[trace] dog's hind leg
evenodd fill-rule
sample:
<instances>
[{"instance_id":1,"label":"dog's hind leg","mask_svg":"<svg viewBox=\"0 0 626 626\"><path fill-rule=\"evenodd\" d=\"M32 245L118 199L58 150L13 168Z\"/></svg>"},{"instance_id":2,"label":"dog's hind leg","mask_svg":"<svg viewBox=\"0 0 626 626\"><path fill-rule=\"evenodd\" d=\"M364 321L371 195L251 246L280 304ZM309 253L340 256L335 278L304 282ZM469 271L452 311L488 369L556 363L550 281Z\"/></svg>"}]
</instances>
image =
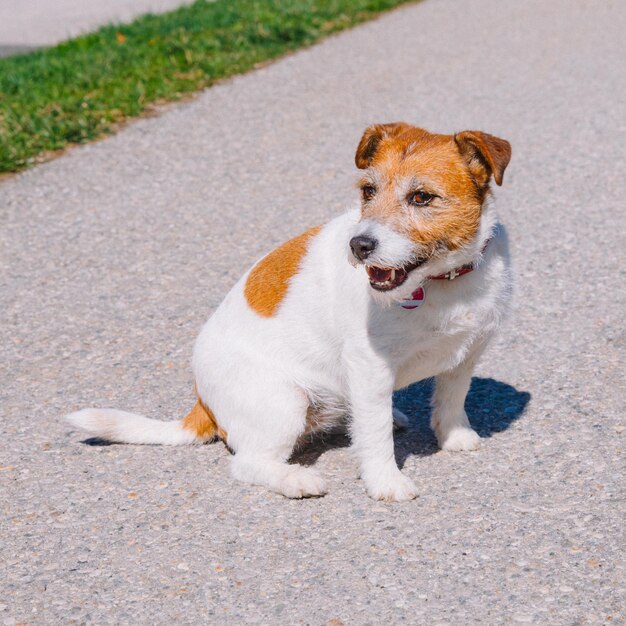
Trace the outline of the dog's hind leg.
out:
<instances>
[{"instance_id":1,"label":"dog's hind leg","mask_svg":"<svg viewBox=\"0 0 626 626\"><path fill-rule=\"evenodd\" d=\"M392 413L394 428L394 430L406 430L409 426L409 419L407 415L395 407L393 407Z\"/></svg>"},{"instance_id":2,"label":"dog's hind leg","mask_svg":"<svg viewBox=\"0 0 626 626\"><path fill-rule=\"evenodd\" d=\"M296 464L289 464L288 461L299 438L305 430L308 400L304 394L294 389L292 394L284 392L284 384L273 389L282 389L280 394L276 393L268 399L267 396L255 406L255 416L249 415L247 419L238 419L229 429L228 442L235 452L231 462L231 471L233 476L240 481L264 486L289 498L299 498L321 496L326 492L324 481L315 469Z\"/></svg>"},{"instance_id":3,"label":"dog's hind leg","mask_svg":"<svg viewBox=\"0 0 626 626\"><path fill-rule=\"evenodd\" d=\"M253 484L262 485L289 498L300 498L321 496L326 493L325 482L316 470L296 464L289 464L272 451L268 450L261 451L241 451L235 454L231 462L232 475L238 480Z\"/></svg>"}]
</instances>

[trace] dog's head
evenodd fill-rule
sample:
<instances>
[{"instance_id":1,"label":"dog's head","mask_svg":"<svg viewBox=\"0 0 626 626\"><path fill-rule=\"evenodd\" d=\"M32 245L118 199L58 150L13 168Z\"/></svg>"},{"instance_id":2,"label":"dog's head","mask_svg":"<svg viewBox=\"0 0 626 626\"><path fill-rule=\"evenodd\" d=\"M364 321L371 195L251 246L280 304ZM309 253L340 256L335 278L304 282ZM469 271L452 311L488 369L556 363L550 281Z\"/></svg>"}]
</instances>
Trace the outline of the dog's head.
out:
<instances>
[{"instance_id":1,"label":"dog's head","mask_svg":"<svg viewBox=\"0 0 626 626\"><path fill-rule=\"evenodd\" d=\"M359 183L361 194L361 218L349 243L353 260L366 266L371 287L378 292L389 292L391 300L397 297L390 293L405 282L407 288L415 288L429 276L454 269L466 257L476 256L482 209L488 195L491 176L499 186L511 155L510 143L480 131L467 131L452 135L433 134L404 123L371 125L365 131L356 151L355 161L358 168L364 171Z\"/></svg>"}]
</instances>

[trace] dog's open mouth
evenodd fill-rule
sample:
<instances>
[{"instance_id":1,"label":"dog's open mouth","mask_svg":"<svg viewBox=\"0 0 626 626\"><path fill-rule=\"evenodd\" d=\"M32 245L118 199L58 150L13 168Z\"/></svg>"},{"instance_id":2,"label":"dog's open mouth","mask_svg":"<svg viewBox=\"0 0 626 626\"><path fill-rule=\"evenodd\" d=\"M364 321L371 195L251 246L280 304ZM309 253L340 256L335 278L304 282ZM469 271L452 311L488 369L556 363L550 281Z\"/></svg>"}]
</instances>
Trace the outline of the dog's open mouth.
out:
<instances>
[{"instance_id":1,"label":"dog's open mouth","mask_svg":"<svg viewBox=\"0 0 626 626\"><path fill-rule=\"evenodd\" d=\"M366 266L366 270L368 275L371 287L378 291L388 291L396 288L403 284L411 271L424 264L428 259L428 257L423 257L412 263L399 268L385 268L374 266Z\"/></svg>"}]
</instances>

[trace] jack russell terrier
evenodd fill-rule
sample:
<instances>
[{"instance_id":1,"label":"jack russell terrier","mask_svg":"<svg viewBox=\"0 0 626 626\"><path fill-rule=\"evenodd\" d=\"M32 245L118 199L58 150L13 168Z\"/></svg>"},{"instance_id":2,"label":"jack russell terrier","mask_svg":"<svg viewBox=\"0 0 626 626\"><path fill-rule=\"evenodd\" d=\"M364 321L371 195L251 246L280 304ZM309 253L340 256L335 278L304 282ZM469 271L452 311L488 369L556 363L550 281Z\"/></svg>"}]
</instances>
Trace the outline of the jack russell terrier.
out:
<instances>
[{"instance_id":1,"label":"jack russell terrier","mask_svg":"<svg viewBox=\"0 0 626 626\"><path fill-rule=\"evenodd\" d=\"M84 409L66 417L72 424L109 441L143 444L188 444L221 438L233 453L231 468L235 479L264 486L293 499L325 494L325 483L316 469L288 462L297 444L310 432L333 429L348 420L349 431L367 491L375 499L394 501L412 500L418 492L414 483L398 469L394 456L393 426L406 424L408 418L392 407L392 391L430 377L436 377L431 424L442 450L463 451L478 449L480 438L470 425L464 407L475 363L502 322L508 308L511 280L506 237L490 203L490 178L500 185L511 155L509 142L479 131L467 131L452 135L434 134L401 122L368 126L358 146L354 161L363 174L359 182L361 206L282 244L257 262L237 283L204 326L196 342L193 357L197 404L183 420L164 422L112 409Z\"/></svg>"}]
</instances>

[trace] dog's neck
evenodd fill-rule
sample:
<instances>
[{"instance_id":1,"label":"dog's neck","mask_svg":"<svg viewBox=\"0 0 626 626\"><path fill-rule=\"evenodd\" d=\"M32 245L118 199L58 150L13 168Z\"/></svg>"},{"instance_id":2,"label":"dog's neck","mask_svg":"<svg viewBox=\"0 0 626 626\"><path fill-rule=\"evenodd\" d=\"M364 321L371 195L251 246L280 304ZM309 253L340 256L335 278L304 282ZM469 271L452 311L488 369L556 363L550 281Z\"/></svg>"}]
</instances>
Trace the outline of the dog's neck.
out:
<instances>
[{"instance_id":1,"label":"dog's neck","mask_svg":"<svg viewBox=\"0 0 626 626\"><path fill-rule=\"evenodd\" d=\"M446 273L428 277L428 280L453 280L458 277L471 272L476 268L478 263L477 261L472 261L474 262L464 264ZM481 252L481 256L485 252L492 238L493 237L489 237L484 244Z\"/></svg>"},{"instance_id":2,"label":"dog's neck","mask_svg":"<svg viewBox=\"0 0 626 626\"><path fill-rule=\"evenodd\" d=\"M470 249L470 253L473 252L473 260L461 264L449 271L439 274L428 276L426 281L435 280L444 280L451 281L475 270L478 266L482 257L494 235L497 223L497 219L490 198L487 197L483 210L480 227L475 241ZM401 307L405 309L410 310L417 308L424 302L426 294L424 286L420 286L412 292L410 297L396 303Z\"/></svg>"}]
</instances>

